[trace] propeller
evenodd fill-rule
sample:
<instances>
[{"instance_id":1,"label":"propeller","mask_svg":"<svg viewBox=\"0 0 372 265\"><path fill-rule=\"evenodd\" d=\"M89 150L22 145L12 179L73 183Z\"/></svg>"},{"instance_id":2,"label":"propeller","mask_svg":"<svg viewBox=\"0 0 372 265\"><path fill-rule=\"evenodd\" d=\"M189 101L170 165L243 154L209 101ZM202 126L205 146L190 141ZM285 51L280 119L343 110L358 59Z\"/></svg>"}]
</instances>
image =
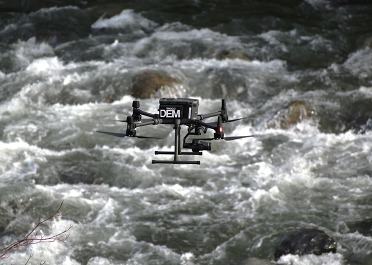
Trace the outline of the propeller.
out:
<instances>
[{"instance_id":1,"label":"propeller","mask_svg":"<svg viewBox=\"0 0 372 265\"><path fill-rule=\"evenodd\" d=\"M222 140L229 141L241 139L251 137L256 137L256 135L248 135L246 136L233 136L221 138L218 139L214 138L198 138L197 140L211 141L212 140Z\"/></svg>"},{"instance_id":2,"label":"propeller","mask_svg":"<svg viewBox=\"0 0 372 265\"><path fill-rule=\"evenodd\" d=\"M225 121L222 121L222 123L229 123L241 120L252 119L254 118L251 117L240 117L242 118L238 118ZM209 122L211 123L206 123L211 126L215 126L215 128L218 124L218 122Z\"/></svg>"},{"instance_id":3,"label":"propeller","mask_svg":"<svg viewBox=\"0 0 372 265\"><path fill-rule=\"evenodd\" d=\"M131 137L147 139L162 139L164 138L154 137L143 136L131 135L127 135L124 133L107 132L105 131L96 131L94 132L105 134L112 136L123 138L124 137Z\"/></svg>"},{"instance_id":4,"label":"propeller","mask_svg":"<svg viewBox=\"0 0 372 265\"><path fill-rule=\"evenodd\" d=\"M224 134L222 125L223 121L223 117L220 115L218 118L217 122L213 123L208 123L211 125L215 125L214 131L215 130L214 136L213 138L197 139L200 140L215 140L222 139L226 141L230 141L240 139L251 137L253 137L256 135L240 136L235 136L225 137ZM228 120L225 122L232 122L238 120L245 119L243 118L240 118L232 120Z\"/></svg>"},{"instance_id":5,"label":"propeller","mask_svg":"<svg viewBox=\"0 0 372 265\"><path fill-rule=\"evenodd\" d=\"M154 119L141 119L140 122L149 122L154 121ZM128 122L127 118L126 120L114 120L112 121L121 122ZM133 121L129 121L129 123L133 123Z\"/></svg>"},{"instance_id":6,"label":"propeller","mask_svg":"<svg viewBox=\"0 0 372 265\"><path fill-rule=\"evenodd\" d=\"M252 137L254 137L257 135L249 135L245 136L236 136L224 137L223 139L227 141L230 141L240 139Z\"/></svg>"}]
</instances>

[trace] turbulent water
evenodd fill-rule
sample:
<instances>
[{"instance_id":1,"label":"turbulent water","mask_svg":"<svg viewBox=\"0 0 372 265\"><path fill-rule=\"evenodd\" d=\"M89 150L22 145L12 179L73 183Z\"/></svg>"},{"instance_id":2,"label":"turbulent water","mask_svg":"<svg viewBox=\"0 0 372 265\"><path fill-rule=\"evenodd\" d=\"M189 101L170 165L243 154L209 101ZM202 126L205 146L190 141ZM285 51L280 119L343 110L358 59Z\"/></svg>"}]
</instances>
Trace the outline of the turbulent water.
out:
<instances>
[{"instance_id":1,"label":"turbulent water","mask_svg":"<svg viewBox=\"0 0 372 265\"><path fill-rule=\"evenodd\" d=\"M84 264L95 265L118 264L269 264L274 261L274 249L279 239L293 230L312 227L323 230L337 241L337 253L318 256L284 256L276 263L283 264L367 265L372 263L372 8L370 1L284 0L279 1L233 0L131 1L44 1L0 1L0 91L0 244L5 246L25 235L38 221L52 215L63 201L61 215L42 226L45 237L54 235L71 226L67 240L36 244L15 249L1 261L7 264L34 264ZM202 165L151 165L155 150L170 150L174 143L172 127L163 125L138 128L138 134L165 137L159 140L117 138L92 133L98 129L120 132L126 128L124 123L115 123L114 119L125 119L132 111L132 82L135 75L144 70L161 71L181 81L147 99L141 99L141 109L156 113L160 96L199 98L199 113L219 111L221 98L226 98L230 118L250 117L252 118L224 125L226 135L256 135L256 137L230 141L213 141L212 150L197 158ZM278 126L289 104L295 101L306 102L316 113L287 126Z\"/></svg>"}]
</instances>

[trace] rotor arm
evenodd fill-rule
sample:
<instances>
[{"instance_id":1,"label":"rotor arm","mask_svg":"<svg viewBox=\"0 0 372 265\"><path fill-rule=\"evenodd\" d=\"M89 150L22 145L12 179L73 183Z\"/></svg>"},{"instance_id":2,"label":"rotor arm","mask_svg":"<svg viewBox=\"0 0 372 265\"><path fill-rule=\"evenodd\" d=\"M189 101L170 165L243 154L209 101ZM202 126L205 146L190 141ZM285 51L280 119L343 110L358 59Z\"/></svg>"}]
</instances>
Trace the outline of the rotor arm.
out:
<instances>
[{"instance_id":1,"label":"rotor arm","mask_svg":"<svg viewBox=\"0 0 372 265\"><path fill-rule=\"evenodd\" d=\"M226 122L228 121L228 117L226 103L225 99L222 99L221 102L221 107L220 111L215 112L213 113L201 115L198 115L201 121L202 120L208 118L217 116L221 116L222 120L222 122Z\"/></svg>"},{"instance_id":2,"label":"rotor arm","mask_svg":"<svg viewBox=\"0 0 372 265\"><path fill-rule=\"evenodd\" d=\"M134 100L132 104L133 109L133 113L132 115L134 122L141 121L141 115L143 115L152 118L158 118L158 114L155 114L144 111L140 109L140 103L138 100Z\"/></svg>"},{"instance_id":3,"label":"rotor arm","mask_svg":"<svg viewBox=\"0 0 372 265\"><path fill-rule=\"evenodd\" d=\"M198 115L200 119L200 121L207 118L214 117L221 115L221 111L216 112L207 114L200 114Z\"/></svg>"},{"instance_id":4,"label":"rotor arm","mask_svg":"<svg viewBox=\"0 0 372 265\"><path fill-rule=\"evenodd\" d=\"M138 115L142 115L152 118L156 119L158 116L158 114L155 114L144 111L140 109L134 109L133 112L134 116Z\"/></svg>"},{"instance_id":5,"label":"rotor arm","mask_svg":"<svg viewBox=\"0 0 372 265\"><path fill-rule=\"evenodd\" d=\"M196 125L205 127L210 129L214 129L215 131L216 127L216 124L206 123L200 120L198 120L197 122L196 120Z\"/></svg>"},{"instance_id":6,"label":"rotor arm","mask_svg":"<svg viewBox=\"0 0 372 265\"><path fill-rule=\"evenodd\" d=\"M139 123L133 123L135 124L135 128L140 127L151 125L157 125L162 123L160 119L157 119L155 118L151 121L150 121Z\"/></svg>"}]
</instances>

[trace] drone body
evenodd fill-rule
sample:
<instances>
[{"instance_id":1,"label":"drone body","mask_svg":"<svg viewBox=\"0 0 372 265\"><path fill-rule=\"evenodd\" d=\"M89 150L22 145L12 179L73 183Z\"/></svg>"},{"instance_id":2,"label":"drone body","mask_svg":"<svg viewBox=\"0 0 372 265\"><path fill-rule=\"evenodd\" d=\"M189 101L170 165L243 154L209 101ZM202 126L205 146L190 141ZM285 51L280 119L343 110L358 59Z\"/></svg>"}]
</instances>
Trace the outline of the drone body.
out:
<instances>
[{"instance_id":1,"label":"drone body","mask_svg":"<svg viewBox=\"0 0 372 265\"><path fill-rule=\"evenodd\" d=\"M246 118L242 118L231 120L228 119L225 100L222 99L221 109L217 112L202 115L198 114L199 100L190 98L160 98L158 112L154 114L141 110L139 101L133 101L133 111L132 115L128 116L126 120L119 120L127 123L127 128L125 133L120 133L101 131L97 132L113 136L120 137L155 138L154 137L140 136L136 136L136 129L143 126L163 124L169 124L174 126L175 136L174 147L174 151L155 151L155 155L173 155L173 160L152 160L152 164L200 164L200 161L188 160L179 160L179 156L186 155L202 155L202 150L211 150L211 140L216 140L223 139L229 141L253 136L254 135L245 136L225 137L223 131L222 123L241 120ZM213 129L215 132L213 138L206 138L202 139L198 138L188 140L189 135L200 135L207 132L208 129ZM187 126L187 133L183 139L183 143L182 148L192 150L188 152L181 151L181 139L180 137L181 125ZM207 123L202 120L213 117L217 117L217 122ZM142 116L146 116L151 119L142 119Z\"/></svg>"}]
</instances>

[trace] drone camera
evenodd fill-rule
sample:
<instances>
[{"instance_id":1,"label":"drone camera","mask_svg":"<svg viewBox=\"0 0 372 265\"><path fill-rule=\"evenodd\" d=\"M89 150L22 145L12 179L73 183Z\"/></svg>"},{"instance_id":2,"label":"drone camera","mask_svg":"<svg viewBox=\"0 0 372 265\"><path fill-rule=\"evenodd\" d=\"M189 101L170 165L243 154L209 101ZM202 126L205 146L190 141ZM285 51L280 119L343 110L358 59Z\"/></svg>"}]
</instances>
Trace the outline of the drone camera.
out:
<instances>
[{"instance_id":1,"label":"drone camera","mask_svg":"<svg viewBox=\"0 0 372 265\"><path fill-rule=\"evenodd\" d=\"M211 144L212 143L208 142L201 141L197 139L193 139L192 142L193 143L184 143L184 148L188 148L192 149L193 152L199 152L205 150L210 151L211 149Z\"/></svg>"},{"instance_id":2,"label":"drone camera","mask_svg":"<svg viewBox=\"0 0 372 265\"><path fill-rule=\"evenodd\" d=\"M174 119L188 120L192 120L197 118L198 114L198 110L199 102L197 99L183 98L161 98L159 101L159 118L165 120L170 119L169 123L173 123Z\"/></svg>"}]
</instances>

